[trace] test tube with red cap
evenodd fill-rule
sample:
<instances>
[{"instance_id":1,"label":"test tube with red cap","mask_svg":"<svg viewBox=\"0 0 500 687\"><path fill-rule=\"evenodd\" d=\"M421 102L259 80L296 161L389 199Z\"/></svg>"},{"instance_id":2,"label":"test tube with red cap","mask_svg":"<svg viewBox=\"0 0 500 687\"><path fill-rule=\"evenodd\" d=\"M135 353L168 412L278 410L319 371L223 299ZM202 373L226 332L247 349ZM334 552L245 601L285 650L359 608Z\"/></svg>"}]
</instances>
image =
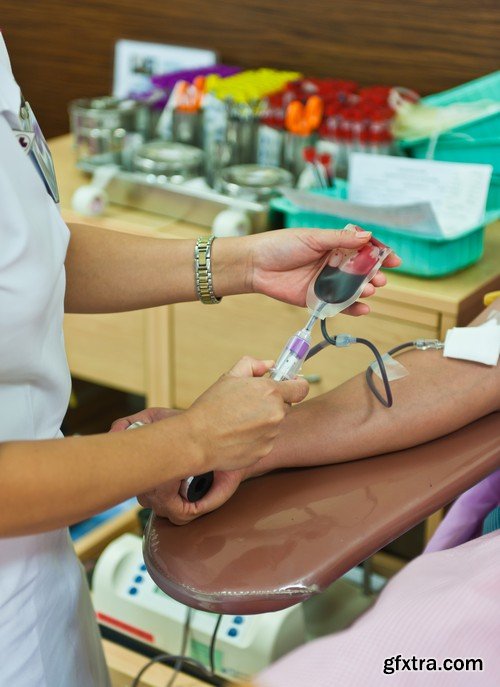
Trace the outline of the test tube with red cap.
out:
<instances>
[{"instance_id":1,"label":"test tube with red cap","mask_svg":"<svg viewBox=\"0 0 500 687\"><path fill-rule=\"evenodd\" d=\"M388 107L378 107L372 114L369 129L369 134L370 152L377 154L390 154L392 146L393 138L391 131L391 124L393 115L393 111Z\"/></svg>"}]
</instances>

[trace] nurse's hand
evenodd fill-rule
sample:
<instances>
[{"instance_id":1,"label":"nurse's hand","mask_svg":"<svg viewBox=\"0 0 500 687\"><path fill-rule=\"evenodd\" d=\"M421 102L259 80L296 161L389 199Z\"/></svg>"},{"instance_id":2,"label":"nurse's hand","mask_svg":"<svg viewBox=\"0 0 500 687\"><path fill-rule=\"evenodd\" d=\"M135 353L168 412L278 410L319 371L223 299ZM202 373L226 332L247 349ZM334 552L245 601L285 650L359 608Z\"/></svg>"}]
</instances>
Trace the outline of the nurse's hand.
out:
<instances>
[{"instance_id":1,"label":"nurse's hand","mask_svg":"<svg viewBox=\"0 0 500 687\"><path fill-rule=\"evenodd\" d=\"M340 231L333 231L314 229L289 229L258 234L238 240L247 242L249 252L247 273L250 284L247 290L264 294L284 302L305 307L307 288L326 256L332 249L340 247L349 249L360 248L370 240L371 233L362 231L358 226L355 231L344 230ZM385 286L386 277L379 271L366 287L360 297L365 298L374 294L376 287ZM356 302L344 312L351 315L365 315L370 310L368 304ZM396 267L402 262L396 254L392 253L384 261L384 267Z\"/></svg>"},{"instance_id":2,"label":"nurse's hand","mask_svg":"<svg viewBox=\"0 0 500 687\"><path fill-rule=\"evenodd\" d=\"M217 471L214 475L214 481L210 490L206 496L197 502L189 502L180 496L179 491L181 484L178 480L167 482L147 492L138 495L139 502L143 507L152 509L158 516L168 518L173 524L182 525L187 523L200 516L216 509L225 503L235 492L245 477L245 470L236 470L228 472ZM168 418L183 411L164 408L149 408L134 414L117 420L112 424L110 432L126 430L133 422L140 421L146 424Z\"/></svg>"},{"instance_id":3,"label":"nurse's hand","mask_svg":"<svg viewBox=\"0 0 500 687\"><path fill-rule=\"evenodd\" d=\"M232 496L245 476L245 470L234 470L230 472L215 472L213 483L208 494L198 501L191 503L182 497L179 493L181 482L174 480L161 484L157 487L137 496L140 504L145 508L151 508L156 514L163 518L167 518L175 525L184 525L198 517L218 508ZM110 432L120 432L129 427L133 423L139 421L145 424L162 420L182 412L181 410L174 410L170 408L147 408L137 413L115 420L111 426Z\"/></svg>"},{"instance_id":4,"label":"nurse's hand","mask_svg":"<svg viewBox=\"0 0 500 687\"><path fill-rule=\"evenodd\" d=\"M261 361L245 356L227 373L198 398L183 415L186 425L186 445L190 447L200 467L198 474L213 470L233 471L251 466L270 453L289 404L302 401L308 393L308 383L303 379L279 382L263 377L272 367L272 361ZM150 409L113 423L112 431L124 430L134 421L153 422L165 419L165 412L160 409ZM225 480L227 490L228 478L220 478Z\"/></svg>"},{"instance_id":5,"label":"nurse's hand","mask_svg":"<svg viewBox=\"0 0 500 687\"><path fill-rule=\"evenodd\" d=\"M264 376L272 367L274 361L262 361L249 357L244 357L196 400L184 414L187 426L187 440L201 458L201 473L210 470L235 470L249 466L270 453L289 405L304 400L309 388L305 379L277 382Z\"/></svg>"},{"instance_id":6,"label":"nurse's hand","mask_svg":"<svg viewBox=\"0 0 500 687\"><path fill-rule=\"evenodd\" d=\"M114 432L126 430L132 424L139 421L145 424L149 424L178 414L183 411L159 407L151 407L125 417L115 420L112 424L109 431Z\"/></svg>"},{"instance_id":7,"label":"nurse's hand","mask_svg":"<svg viewBox=\"0 0 500 687\"><path fill-rule=\"evenodd\" d=\"M186 524L200 516L217 509L227 501L235 492L245 477L245 469L225 472L217 470L214 474L214 481L207 495L196 502L190 502L181 497L179 493L180 483L176 481L168 482L137 497L142 506L153 510L157 516L168 518L173 524L180 525Z\"/></svg>"}]
</instances>

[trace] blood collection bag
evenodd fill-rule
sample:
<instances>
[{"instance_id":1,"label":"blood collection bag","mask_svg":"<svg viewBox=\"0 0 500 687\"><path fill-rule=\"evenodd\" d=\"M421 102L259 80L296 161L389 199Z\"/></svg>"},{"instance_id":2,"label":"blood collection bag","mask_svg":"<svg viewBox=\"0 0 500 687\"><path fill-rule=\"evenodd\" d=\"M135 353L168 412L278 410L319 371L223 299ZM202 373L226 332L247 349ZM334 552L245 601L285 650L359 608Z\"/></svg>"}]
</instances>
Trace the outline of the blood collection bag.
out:
<instances>
[{"instance_id":1,"label":"blood collection bag","mask_svg":"<svg viewBox=\"0 0 500 687\"><path fill-rule=\"evenodd\" d=\"M369 242L359 249L334 249L327 258L310 283L306 298L307 305L311 313L322 319L332 316L344 310L357 300L366 285L373 277L391 251L389 247L372 237Z\"/></svg>"}]
</instances>

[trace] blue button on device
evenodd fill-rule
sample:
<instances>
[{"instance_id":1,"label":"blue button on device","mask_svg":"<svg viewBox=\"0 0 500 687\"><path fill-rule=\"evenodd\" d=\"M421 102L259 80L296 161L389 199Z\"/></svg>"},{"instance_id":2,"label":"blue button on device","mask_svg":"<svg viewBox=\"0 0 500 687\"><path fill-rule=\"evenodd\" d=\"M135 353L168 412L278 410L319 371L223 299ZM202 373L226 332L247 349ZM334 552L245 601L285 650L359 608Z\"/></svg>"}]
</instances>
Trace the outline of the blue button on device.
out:
<instances>
[{"instance_id":1,"label":"blue button on device","mask_svg":"<svg viewBox=\"0 0 500 687\"><path fill-rule=\"evenodd\" d=\"M241 616L235 616L233 620L233 623L240 625L244 622L244 618Z\"/></svg>"},{"instance_id":2,"label":"blue button on device","mask_svg":"<svg viewBox=\"0 0 500 687\"><path fill-rule=\"evenodd\" d=\"M130 587L128 591L129 594L132 595L136 595L138 593L138 589L135 587Z\"/></svg>"},{"instance_id":3,"label":"blue button on device","mask_svg":"<svg viewBox=\"0 0 500 687\"><path fill-rule=\"evenodd\" d=\"M234 628L230 628L227 633L229 637L235 637L238 635L238 631L237 629L233 627Z\"/></svg>"}]
</instances>

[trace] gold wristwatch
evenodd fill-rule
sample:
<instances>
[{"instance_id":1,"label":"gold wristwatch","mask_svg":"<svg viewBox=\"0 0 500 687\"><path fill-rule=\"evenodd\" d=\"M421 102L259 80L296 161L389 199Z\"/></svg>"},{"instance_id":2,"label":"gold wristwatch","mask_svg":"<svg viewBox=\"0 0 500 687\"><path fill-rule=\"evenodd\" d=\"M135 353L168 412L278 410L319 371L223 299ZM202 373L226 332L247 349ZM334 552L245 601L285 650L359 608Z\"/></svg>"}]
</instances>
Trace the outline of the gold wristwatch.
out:
<instances>
[{"instance_id":1,"label":"gold wristwatch","mask_svg":"<svg viewBox=\"0 0 500 687\"><path fill-rule=\"evenodd\" d=\"M194 254L195 282L196 293L199 300L205 304L216 304L221 302L222 298L217 298L214 293L213 288L211 265L211 249L215 236L201 237L197 239Z\"/></svg>"}]
</instances>

